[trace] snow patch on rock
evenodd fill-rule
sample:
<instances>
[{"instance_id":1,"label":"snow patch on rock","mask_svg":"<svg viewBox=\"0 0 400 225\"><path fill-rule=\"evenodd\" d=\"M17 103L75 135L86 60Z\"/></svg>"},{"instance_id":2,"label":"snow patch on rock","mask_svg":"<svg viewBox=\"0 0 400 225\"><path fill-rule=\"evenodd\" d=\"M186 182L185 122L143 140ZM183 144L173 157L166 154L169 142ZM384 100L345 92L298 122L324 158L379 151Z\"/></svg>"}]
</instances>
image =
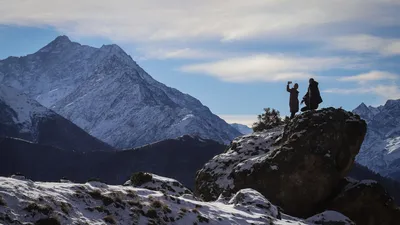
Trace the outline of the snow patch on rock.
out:
<instances>
[{"instance_id":1,"label":"snow patch on rock","mask_svg":"<svg viewBox=\"0 0 400 225\"><path fill-rule=\"evenodd\" d=\"M278 137L282 135L283 130L283 126L266 131L268 132L258 132L251 134L242 136L237 138L232 141L231 146L226 152L216 156L202 167L204 171L210 171L213 177L217 177L215 183L222 189L233 189L233 181L229 176L228 171L236 171L251 170L255 164L261 162L273 152L275 148L272 145ZM278 166L272 166L271 170L277 170Z\"/></svg>"}]
</instances>

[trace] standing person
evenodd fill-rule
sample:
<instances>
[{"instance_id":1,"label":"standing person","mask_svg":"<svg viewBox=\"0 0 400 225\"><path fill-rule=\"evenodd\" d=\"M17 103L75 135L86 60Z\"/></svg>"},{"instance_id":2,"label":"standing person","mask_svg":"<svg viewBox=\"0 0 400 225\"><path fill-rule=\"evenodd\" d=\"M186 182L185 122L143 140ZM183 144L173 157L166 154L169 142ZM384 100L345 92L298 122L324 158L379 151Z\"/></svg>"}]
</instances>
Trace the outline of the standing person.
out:
<instances>
[{"instance_id":1,"label":"standing person","mask_svg":"<svg viewBox=\"0 0 400 225\"><path fill-rule=\"evenodd\" d=\"M299 104L298 95L299 93L297 89L298 89L298 85L299 84L295 83L293 88L290 88L289 85L293 82L289 81L287 85L287 90L290 94L290 99L289 103L290 109L291 114L290 119L294 118L295 114L299 111Z\"/></svg>"},{"instance_id":2,"label":"standing person","mask_svg":"<svg viewBox=\"0 0 400 225\"><path fill-rule=\"evenodd\" d=\"M309 110L313 110L318 108L319 104L323 102L323 100L322 100L318 86L318 82L316 82L312 77L311 79L310 77L308 90L303 99L301 103L305 103L307 105L300 110L303 112Z\"/></svg>"}]
</instances>

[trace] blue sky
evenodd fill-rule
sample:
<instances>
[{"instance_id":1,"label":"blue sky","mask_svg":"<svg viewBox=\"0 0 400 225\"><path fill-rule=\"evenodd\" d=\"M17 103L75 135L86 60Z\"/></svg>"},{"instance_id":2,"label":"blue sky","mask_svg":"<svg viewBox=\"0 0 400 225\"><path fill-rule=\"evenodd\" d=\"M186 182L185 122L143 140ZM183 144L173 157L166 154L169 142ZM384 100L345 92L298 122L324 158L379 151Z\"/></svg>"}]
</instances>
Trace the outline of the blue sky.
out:
<instances>
[{"instance_id":1,"label":"blue sky","mask_svg":"<svg viewBox=\"0 0 400 225\"><path fill-rule=\"evenodd\" d=\"M299 83L300 99L305 93L309 76L319 81L324 102L320 107L341 107L351 110L362 102L371 105L380 105L390 98L400 98L400 13L400 1L392 0L375 1L371 0L330 0L325 1L305 0L301 1L255 0L246 1L238 0L217 1L213 0L192 1L174 0L165 1L159 0L116 0L111 2L103 0L83 0L75 4L60 0L22 1L2 0L0 11L0 60L9 56L22 56L36 51L60 35L68 35L73 41L98 47L104 44L117 43L155 79L197 98L215 113L230 122L251 124L264 107L276 108L284 115L288 115L288 94L285 90L286 81L290 80Z\"/></svg>"}]
</instances>

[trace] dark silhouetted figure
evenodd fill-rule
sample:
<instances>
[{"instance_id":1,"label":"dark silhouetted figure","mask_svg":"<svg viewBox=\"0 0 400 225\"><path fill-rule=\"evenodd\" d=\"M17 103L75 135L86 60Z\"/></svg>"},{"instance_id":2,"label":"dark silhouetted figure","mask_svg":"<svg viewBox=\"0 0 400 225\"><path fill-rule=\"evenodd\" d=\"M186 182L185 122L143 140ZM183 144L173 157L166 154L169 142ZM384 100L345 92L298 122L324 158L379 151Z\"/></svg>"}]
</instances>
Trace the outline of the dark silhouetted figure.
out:
<instances>
[{"instance_id":1,"label":"dark silhouetted figure","mask_svg":"<svg viewBox=\"0 0 400 225\"><path fill-rule=\"evenodd\" d=\"M318 108L319 104L323 102L323 100L322 100L318 86L318 82L317 82L312 78L310 78L309 83L309 85L307 93L305 94L301 103L303 103L304 102L306 106L301 109L302 112L309 110L314 110Z\"/></svg>"},{"instance_id":2,"label":"dark silhouetted figure","mask_svg":"<svg viewBox=\"0 0 400 225\"><path fill-rule=\"evenodd\" d=\"M298 85L299 84L295 83L293 88L290 88L289 85L293 82L289 81L287 85L287 90L290 94L290 99L289 103L290 109L291 114L290 119L294 118L295 114L299 111L299 104L298 95L299 93L297 89L298 89Z\"/></svg>"}]
</instances>

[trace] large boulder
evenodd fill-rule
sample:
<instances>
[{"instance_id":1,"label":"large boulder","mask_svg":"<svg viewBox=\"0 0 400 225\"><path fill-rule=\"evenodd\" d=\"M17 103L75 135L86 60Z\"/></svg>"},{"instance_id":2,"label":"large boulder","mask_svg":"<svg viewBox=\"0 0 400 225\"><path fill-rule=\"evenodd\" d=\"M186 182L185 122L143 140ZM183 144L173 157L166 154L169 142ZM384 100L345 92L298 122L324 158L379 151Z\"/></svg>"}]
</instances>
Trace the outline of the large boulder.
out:
<instances>
[{"instance_id":1,"label":"large boulder","mask_svg":"<svg viewBox=\"0 0 400 225\"><path fill-rule=\"evenodd\" d=\"M160 176L155 174L142 172L137 172L131 175L131 179L125 182L123 186L131 186L139 188L143 188L151 190L158 191L162 192L162 193L174 196L182 196L186 194L193 195L191 191L187 188L183 186L180 182L174 179Z\"/></svg>"},{"instance_id":2,"label":"large boulder","mask_svg":"<svg viewBox=\"0 0 400 225\"><path fill-rule=\"evenodd\" d=\"M393 200L381 185L375 181L369 180L357 181L357 180L346 178L348 179L343 179L339 186L340 191L327 206L327 208L338 211L352 219L356 224L371 225L396 225L400 223L400 209L396 205Z\"/></svg>"},{"instance_id":3,"label":"large boulder","mask_svg":"<svg viewBox=\"0 0 400 225\"><path fill-rule=\"evenodd\" d=\"M221 194L229 195L245 188L252 188L258 191L273 203L283 208L286 213L305 218L314 214L320 208L320 204L329 198L341 179L345 176L351 167L363 141L366 131L366 123L356 115L341 109L328 108L317 111L312 111L301 114L284 126L277 127L269 130L240 137L232 141L229 149L222 154L216 156L196 173L195 195L209 201L217 199Z\"/></svg>"}]
</instances>

